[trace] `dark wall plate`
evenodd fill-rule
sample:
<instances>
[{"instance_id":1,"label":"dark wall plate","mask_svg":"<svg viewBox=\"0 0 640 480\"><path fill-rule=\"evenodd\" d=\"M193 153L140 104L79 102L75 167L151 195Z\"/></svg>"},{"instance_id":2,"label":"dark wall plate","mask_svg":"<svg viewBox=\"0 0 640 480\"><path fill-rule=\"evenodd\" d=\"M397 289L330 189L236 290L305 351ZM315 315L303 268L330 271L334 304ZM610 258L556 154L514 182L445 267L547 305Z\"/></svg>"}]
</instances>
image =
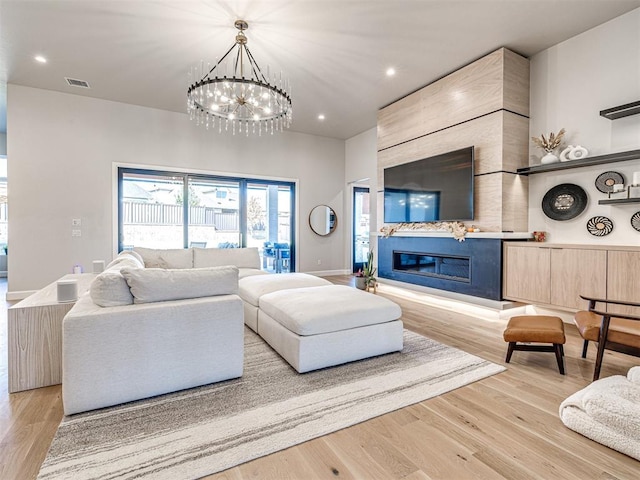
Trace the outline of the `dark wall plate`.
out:
<instances>
[{"instance_id":1,"label":"dark wall plate","mask_svg":"<svg viewBox=\"0 0 640 480\"><path fill-rule=\"evenodd\" d=\"M577 185L568 183L558 185L550 189L544 196L542 202L542 209L546 216L554 220L563 221L572 219L580 215L585 209L587 205L587 195L584 189Z\"/></svg>"},{"instance_id":2,"label":"dark wall plate","mask_svg":"<svg viewBox=\"0 0 640 480\"><path fill-rule=\"evenodd\" d=\"M613 171L609 171L601 174L596 178L595 183L596 187L600 192L607 193L613 192L613 184L623 184L624 186L625 181L624 177L621 173Z\"/></svg>"}]
</instances>

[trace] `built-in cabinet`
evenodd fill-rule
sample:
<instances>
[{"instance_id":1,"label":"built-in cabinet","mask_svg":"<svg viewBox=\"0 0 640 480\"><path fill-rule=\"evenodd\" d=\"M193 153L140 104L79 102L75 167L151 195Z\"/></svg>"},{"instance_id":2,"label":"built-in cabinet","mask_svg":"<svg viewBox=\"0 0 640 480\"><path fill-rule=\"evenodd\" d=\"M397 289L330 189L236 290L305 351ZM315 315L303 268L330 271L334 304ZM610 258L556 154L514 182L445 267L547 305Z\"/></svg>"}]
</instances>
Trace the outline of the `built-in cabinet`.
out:
<instances>
[{"instance_id":1,"label":"built-in cabinet","mask_svg":"<svg viewBox=\"0 0 640 480\"><path fill-rule=\"evenodd\" d=\"M618 300L640 302L640 249L632 251L618 250L608 252L607 285L609 299ZM612 311L640 316L640 308L626 307L615 307Z\"/></svg>"},{"instance_id":2,"label":"built-in cabinet","mask_svg":"<svg viewBox=\"0 0 640 480\"><path fill-rule=\"evenodd\" d=\"M550 250L541 248L527 248L518 244L505 244L504 257L504 297L513 300L528 301L532 303L550 304Z\"/></svg>"},{"instance_id":3,"label":"built-in cabinet","mask_svg":"<svg viewBox=\"0 0 640 480\"><path fill-rule=\"evenodd\" d=\"M503 295L505 299L572 310L587 308L587 302L581 299L579 295L630 301L640 301L640 248L619 246L585 245L567 245L526 242L504 242ZM638 313L631 310L627 309L627 313Z\"/></svg>"}]
</instances>

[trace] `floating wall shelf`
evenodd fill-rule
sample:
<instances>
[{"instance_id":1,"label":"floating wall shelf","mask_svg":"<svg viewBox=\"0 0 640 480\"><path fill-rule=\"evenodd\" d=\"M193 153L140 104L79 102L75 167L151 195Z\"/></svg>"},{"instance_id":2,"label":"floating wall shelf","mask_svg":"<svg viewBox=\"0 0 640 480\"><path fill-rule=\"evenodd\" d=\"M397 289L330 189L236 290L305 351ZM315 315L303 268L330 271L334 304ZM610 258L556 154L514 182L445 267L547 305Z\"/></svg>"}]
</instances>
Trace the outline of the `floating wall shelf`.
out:
<instances>
[{"instance_id":1,"label":"floating wall shelf","mask_svg":"<svg viewBox=\"0 0 640 480\"><path fill-rule=\"evenodd\" d=\"M640 197L635 197L635 198L613 199L608 199L600 200L599 199L598 204L603 205L612 204L610 205L619 204L623 204L640 203Z\"/></svg>"},{"instance_id":2,"label":"floating wall shelf","mask_svg":"<svg viewBox=\"0 0 640 480\"><path fill-rule=\"evenodd\" d=\"M600 111L600 116L607 118L612 120L629 116L637 114L640 114L640 101L626 104Z\"/></svg>"},{"instance_id":3,"label":"floating wall shelf","mask_svg":"<svg viewBox=\"0 0 640 480\"><path fill-rule=\"evenodd\" d=\"M518 174L527 176L534 174L571 169L589 166L605 164L640 159L640 150L632 150L634 151L623 152L591 157L583 159L564 162L558 162L550 164L538 165L516 169Z\"/></svg>"}]
</instances>

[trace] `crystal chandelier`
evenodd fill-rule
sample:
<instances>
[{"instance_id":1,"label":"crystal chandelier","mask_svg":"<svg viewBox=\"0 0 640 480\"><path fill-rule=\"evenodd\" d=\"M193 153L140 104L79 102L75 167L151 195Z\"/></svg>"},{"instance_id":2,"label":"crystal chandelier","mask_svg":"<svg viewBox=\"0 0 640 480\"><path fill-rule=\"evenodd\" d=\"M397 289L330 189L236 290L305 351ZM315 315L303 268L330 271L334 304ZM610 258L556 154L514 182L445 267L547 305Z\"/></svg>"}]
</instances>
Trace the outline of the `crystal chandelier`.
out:
<instances>
[{"instance_id":1,"label":"crystal chandelier","mask_svg":"<svg viewBox=\"0 0 640 480\"><path fill-rule=\"evenodd\" d=\"M235 136L236 131L247 135L251 133L271 133L288 128L292 120L292 104L290 96L291 88L290 83L282 78L282 74L272 77L268 68L266 74L261 70L247 46L247 39L244 33L249 24L243 20L237 20L234 25L239 30L234 44L211 68L202 66L191 70L187 98L187 106L190 117L198 125L204 125L208 128L217 128L219 132L231 130Z\"/></svg>"}]
</instances>

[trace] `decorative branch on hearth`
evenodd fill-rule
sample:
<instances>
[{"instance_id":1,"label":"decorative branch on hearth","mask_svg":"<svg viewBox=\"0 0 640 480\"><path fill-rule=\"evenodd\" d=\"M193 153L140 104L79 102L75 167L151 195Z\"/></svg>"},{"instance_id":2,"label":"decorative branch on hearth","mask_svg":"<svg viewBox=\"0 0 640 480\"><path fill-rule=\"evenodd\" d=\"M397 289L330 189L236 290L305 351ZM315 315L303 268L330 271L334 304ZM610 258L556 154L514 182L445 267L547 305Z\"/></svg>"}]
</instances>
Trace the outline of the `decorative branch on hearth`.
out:
<instances>
[{"instance_id":1,"label":"decorative branch on hearth","mask_svg":"<svg viewBox=\"0 0 640 480\"><path fill-rule=\"evenodd\" d=\"M450 232L457 241L461 242L465 240L466 229L463 223L453 221L455 222L439 222L407 223L403 223L386 225L379 230L387 238L397 232L406 231L443 231Z\"/></svg>"}]
</instances>

